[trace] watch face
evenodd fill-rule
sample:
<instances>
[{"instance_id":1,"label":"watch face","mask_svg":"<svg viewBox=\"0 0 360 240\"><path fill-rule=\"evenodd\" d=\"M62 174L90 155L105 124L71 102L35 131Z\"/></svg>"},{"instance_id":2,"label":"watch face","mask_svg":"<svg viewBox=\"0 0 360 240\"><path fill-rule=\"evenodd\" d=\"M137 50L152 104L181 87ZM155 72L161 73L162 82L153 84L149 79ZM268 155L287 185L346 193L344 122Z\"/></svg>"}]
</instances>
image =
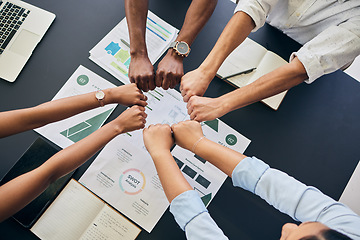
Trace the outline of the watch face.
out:
<instances>
[{"instance_id":1,"label":"watch face","mask_svg":"<svg viewBox=\"0 0 360 240\"><path fill-rule=\"evenodd\" d=\"M96 94L96 98L100 100L102 100L103 99L105 95L103 91L97 91Z\"/></svg>"},{"instance_id":2,"label":"watch face","mask_svg":"<svg viewBox=\"0 0 360 240\"><path fill-rule=\"evenodd\" d=\"M188 43L183 42L179 42L177 46L177 49L180 54L187 54L189 49L188 45L186 44Z\"/></svg>"}]
</instances>

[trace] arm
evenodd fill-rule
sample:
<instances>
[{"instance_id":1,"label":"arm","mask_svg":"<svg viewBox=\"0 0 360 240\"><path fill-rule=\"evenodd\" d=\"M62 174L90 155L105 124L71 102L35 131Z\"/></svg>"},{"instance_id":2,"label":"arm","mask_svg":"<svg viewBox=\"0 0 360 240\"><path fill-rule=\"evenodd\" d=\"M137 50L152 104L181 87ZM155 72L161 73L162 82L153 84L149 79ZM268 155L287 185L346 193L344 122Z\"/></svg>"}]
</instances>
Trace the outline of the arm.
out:
<instances>
[{"instance_id":1,"label":"arm","mask_svg":"<svg viewBox=\"0 0 360 240\"><path fill-rule=\"evenodd\" d=\"M250 158L233 150L213 142L204 138L194 146L197 141L202 136L202 132L200 124L194 121L186 121L172 126L176 144L191 151L195 149L194 153L205 159L217 167L232 178L234 186L240 187L253 193L259 196L280 211L301 222L310 221L319 221L327 226L350 236L360 236L358 227L360 223L360 217L345 206L325 195L315 188L307 186L293 178L282 172L271 168L268 165L254 157Z\"/></svg>"},{"instance_id":2,"label":"arm","mask_svg":"<svg viewBox=\"0 0 360 240\"><path fill-rule=\"evenodd\" d=\"M24 207L39 195L53 182L63 176L79 167L111 140L119 134L138 129L144 127L146 115L144 111L146 108L139 106L134 106L127 110L114 120L78 142L64 149L56 154L39 167L14 179L0 187L0 222L6 219Z\"/></svg>"},{"instance_id":3,"label":"arm","mask_svg":"<svg viewBox=\"0 0 360 240\"><path fill-rule=\"evenodd\" d=\"M145 40L146 24L147 15L148 7L148 0L125 0L125 10L127 23L128 25L130 41L130 49L131 61L129 67L129 78L132 83L136 83L139 88L145 91L151 90L155 89L154 74L154 70L152 65L148 57L147 49Z\"/></svg>"},{"instance_id":4,"label":"arm","mask_svg":"<svg viewBox=\"0 0 360 240\"><path fill-rule=\"evenodd\" d=\"M217 0L193 0L186 14L184 22L180 32L175 41L185 41L190 47L193 42L198 34L207 22L211 16L217 4ZM184 73L183 70L183 57L177 55L173 49L169 49L163 60L159 63L158 68L156 74L156 86L164 88L165 90L169 88L174 88L180 81Z\"/></svg>"},{"instance_id":5,"label":"arm","mask_svg":"<svg viewBox=\"0 0 360 240\"><path fill-rule=\"evenodd\" d=\"M243 12L237 12L232 17L224 29L214 47L200 66L195 70L188 73L182 77L180 89L184 100L186 102L194 95L202 96L205 92L212 79L214 78L218 69L226 58L237 46L241 44L255 26L251 17Z\"/></svg>"},{"instance_id":6,"label":"arm","mask_svg":"<svg viewBox=\"0 0 360 240\"><path fill-rule=\"evenodd\" d=\"M31 108L9 111L0 113L0 126L6 126L6 128L0 128L0 138L4 137L39 127L57 121L70 117L77 114L100 106L94 92L51 101ZM105 94L104 104L118 103L129 106L134 105L146 106L146 96L142 94L135 84L129 84L118 87L103 90Z\"/></svg>"},{"instance_id":7,"label":"arm","mask_svg":"<svg viewBox=\"0 0 360 240\"><path fill-rule=\"evenodd\" d=\"M303 82L307 77L306 70L297 57L293 61L261 77L252 83L244 87L235 90L217 98L209 98L194 96L188 101L187 107L191 120L201 121L212 120L222 116L229 112L248 105L287 90Z\"/></svg>"},{"instance_id":8,"label":"arm","mask_svg":"<svg viewBox=\"0 0 360 240\"><path fill-rule=\"evenodd\" d=\"M169 151L174 142L171 133L171 128L167 125L159 125L152 125L143 130L144 143L154 162L158 175L166 196L171 204L170 209L180 227L186 232L187 239L227 239L208 213L197 192L195 192L186 180L180 170Z\"/></svg>"}]
</instances>

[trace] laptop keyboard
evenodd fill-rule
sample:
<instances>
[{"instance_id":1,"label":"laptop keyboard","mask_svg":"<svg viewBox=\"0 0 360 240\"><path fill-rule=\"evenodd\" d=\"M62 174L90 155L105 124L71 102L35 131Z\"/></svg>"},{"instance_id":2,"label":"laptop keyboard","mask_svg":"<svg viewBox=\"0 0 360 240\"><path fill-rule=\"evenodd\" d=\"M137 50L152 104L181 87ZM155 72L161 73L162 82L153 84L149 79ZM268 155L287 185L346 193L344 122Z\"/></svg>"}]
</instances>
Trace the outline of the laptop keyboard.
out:
<instances>
[{"instance_id":1,"label":"laptop keyboard","mask_svg":"<svg viewBox=\"0 0 360 240\"><path fill-rule=\"evenodd\" d=\"M5 4L0 11L0 55L1 55L21 25L25 20L28 15L29 15L30 11L17 5L7 2ZM0 1L1 5L2 1Z\"/></svg>"}]
</instances>

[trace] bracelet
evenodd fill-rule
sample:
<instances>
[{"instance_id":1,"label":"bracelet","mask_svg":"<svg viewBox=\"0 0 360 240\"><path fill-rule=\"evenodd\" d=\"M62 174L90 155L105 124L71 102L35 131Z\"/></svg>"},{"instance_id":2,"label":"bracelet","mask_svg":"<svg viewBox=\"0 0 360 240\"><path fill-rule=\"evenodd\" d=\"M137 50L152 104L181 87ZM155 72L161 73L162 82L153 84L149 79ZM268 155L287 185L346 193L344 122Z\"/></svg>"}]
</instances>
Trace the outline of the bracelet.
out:
<instances>
[{"instance_id":1,"label":"bracelet","mask_svg":"<svg viewBox=\"0 0 360 240\"><path fill-rule=\"evenodd\" d=\"M195 153L196 146L197 146L200 141L204 138L206 137L204 136L203 136L197 140L194 144L192 148L192 152Z\"/></svg>"}]
</instances>

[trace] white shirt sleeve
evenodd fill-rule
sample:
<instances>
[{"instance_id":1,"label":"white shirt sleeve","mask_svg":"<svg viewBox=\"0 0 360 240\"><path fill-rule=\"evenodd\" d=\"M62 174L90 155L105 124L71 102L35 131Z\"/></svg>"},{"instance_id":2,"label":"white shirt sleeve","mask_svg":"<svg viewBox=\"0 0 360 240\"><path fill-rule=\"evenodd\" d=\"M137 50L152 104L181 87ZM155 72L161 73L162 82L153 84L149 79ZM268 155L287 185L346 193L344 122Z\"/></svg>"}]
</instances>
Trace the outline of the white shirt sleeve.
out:
<instances>
[{"instance_id":1,"label":"white shirt sleeve","mask_svg":"<svg viewBox=\"0 0 360 240\"><path fill-rule=\"evenodd\" d=\"M332 26L328 28L307 43L297 52L292 54L290 58L290 62L296 55L304 66L309 78L304 82L310 83L325 74L328 74L342 68L352 62L360 53L360 15L337 26Z\"/></svg>"},{"instance_id":2,"label":"white shirt sleeve","mask_svg":"<svg viewBox=\"0 0 360 240\"><path fill-rule=\"evenodd\" d=\"M294 219L301 222L310 221L317 221L354 239L360 239L360 217L343 204L336 201L325 195L317 189L313 187L309 187L284 173L278 170L270 168L268 165L255 157L251 158L247 157L237 165L232 174L232 178L234 186L241 187L256 194L280 211L288 215Z\"/></svg>"},{"instance_id":3,"label":"white shirt sleeve","mask_svg":"<svg viewBox=\"0 0 360 240\"><path fill-rule=\"evenodd\" d=\"M204 205L197 192L193 190L189 190L181 194L174 198L170 205L170 211L173 215L176 221L180 227L185 232L187 239L194 239L198 240L205 239L203 240L213 239L220 240L224 239L228 239L214 221L211 217Z\"/></svg>"},{"instance_id":4,"label":"white shirt sleeve","mask_svg":"<svg viewBox=\"0 0 360 240\"><path fill-rule=\"evenodd\" d=\"M265 0L267 1L261 0L240 0L236 7L234 11L234 14L239 11L245 12L248 15L252 18L255 24L255 28L251 31L255 32L265 24L266 18L272 9L276 4L279 0Z\"/></svg>"}]
</instances>

